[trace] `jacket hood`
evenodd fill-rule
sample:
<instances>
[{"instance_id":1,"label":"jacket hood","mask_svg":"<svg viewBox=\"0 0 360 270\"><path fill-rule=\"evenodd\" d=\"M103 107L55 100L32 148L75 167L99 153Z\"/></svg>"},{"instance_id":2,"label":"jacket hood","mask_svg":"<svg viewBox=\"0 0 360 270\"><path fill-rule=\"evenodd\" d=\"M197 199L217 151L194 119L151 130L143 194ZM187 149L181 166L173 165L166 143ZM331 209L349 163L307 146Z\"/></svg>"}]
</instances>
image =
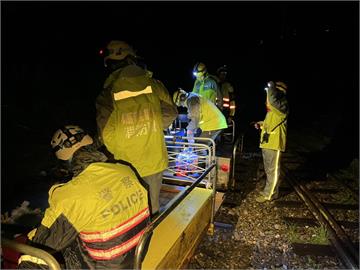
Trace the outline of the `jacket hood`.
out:
<instances>
[{"instance_id":1,"label":"jacket hood","mask_svg":"<svg viewBox=\"0 0 360 270\"><path fill-rule=\"evenodd\" d=\"M113 78L111 82L109 82L113 84L112 92L115 93L122 91L130 91L134 92L143 90L144 89L151 84L151 80L152 74L150 71L145 70L140 67L136 65L130 65L123 68L117 70L113 72L110 76ZM114 79L118 77L120 79Z\"/></svg>"}]
</instances>

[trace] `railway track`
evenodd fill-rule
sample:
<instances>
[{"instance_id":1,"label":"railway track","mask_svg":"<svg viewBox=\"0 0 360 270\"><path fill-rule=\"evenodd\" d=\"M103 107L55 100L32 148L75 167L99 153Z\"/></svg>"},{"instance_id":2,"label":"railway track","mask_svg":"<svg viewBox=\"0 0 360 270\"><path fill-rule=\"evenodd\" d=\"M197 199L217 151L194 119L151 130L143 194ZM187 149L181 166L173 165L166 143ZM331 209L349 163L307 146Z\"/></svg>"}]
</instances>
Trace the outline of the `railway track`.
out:
<instances>
[{"instance_id":1,"label":"railway track","mask_svg":"<svg viewBox=\"0 0 360 270\"><path fill-rule=\"evenodd\" d=\"M358 269L358 255L359 224L358 189L358 178L356 183L348 179L344 181L344 175L336 173L321 173L314 171L308 158L314 149L304 149L293 147L283 155L282 160L285 165L288 181L283 181L280 188L281 197L277 200L260 204L254 201L258 192L262 190L265 183L265 175L261 173L262 161L261 153L252 137L246 140L245 151L239 151L234 169L236 182L233 190L228 191L225 195L225 200L218 214L215 218L215 222L231 225L231 227L215 226L215 235L211 237L206 237L194 254L189 265L191 269L330 269ZM335 228L327 227L328 219ZM339 232L339 226L344 233ZM300 155L304 152L309 155ZM316 198L318 203L314 202Z\"/></svg>"},{"instance_id":2,"label":"railway track","mask_svg":"<svg viewBox=\"0 0 360 270\"><path fill-rule=\"evenodd\" d=\"M284 155L284 162L282 170L285 176L280 191L284 196L275 202L275 206L279 208L287 208L286 214L281 217L289 226L290 235L293 235L292 245L295 252L300 256L305 255L334 256L338 258L347 269L359 269L359 251L358 247L359 231L359 205L358 190L354 189L354 185L345 182L337 175L327 173L325 177L313 178L310 171L306 171L306 167L302 166L304 163L299 156L292 154Z\"/></svg>"}]
</instances>

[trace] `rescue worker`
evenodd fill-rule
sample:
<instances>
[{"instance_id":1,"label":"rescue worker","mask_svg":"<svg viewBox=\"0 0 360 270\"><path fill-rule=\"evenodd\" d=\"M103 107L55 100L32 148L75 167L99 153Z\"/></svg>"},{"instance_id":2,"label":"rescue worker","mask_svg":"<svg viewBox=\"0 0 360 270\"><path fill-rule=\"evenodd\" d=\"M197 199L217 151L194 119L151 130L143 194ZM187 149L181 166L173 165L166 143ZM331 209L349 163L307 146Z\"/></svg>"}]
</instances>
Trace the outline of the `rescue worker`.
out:
<instances>
[{"instance_id":1,"label":"rescue worker","mask_svg":"<svg viewBox=\"0 0 360 270\"><path fill-rule=\"evenodd\" d=\"M286 148L287 124L287 119L289 112L288 102L286 96L287 87L285 83L281 82L275 82L270 81L265 89L267 94L266 103L267 113L264 121L256 122L254 125L256 129L261 129L260 144L260 148L262 149L263 163L266 176L266 183L264 189L256 199L256 201L260 203L277 199L279 195L280 174L281 154Z\"/></svg>"},{"instance_id":2,"label":"rescue worker","mask_svg":"<svg viewBox=\"0 0 360 270\"><path fill-rule=\"evenodd\" d=\"M220 134L223 129L227 128L226 120L224 116L218 108L208 99L202 96L195 93L188 93L182 89L178 89L173 95L173 99L174 103L178 106L186 107L188 111L188 117L190 121L187 127L187 132L186 136L189 137L188 141L193 144L195 135L202 137L211 138L215 140L218 135Z\"/></svg>"},{"instance_id":3,"label":"rescue worker","mask_svg":"<svg viewBox=\"0 0 360 270\"><path fill-rule=\"evenodd\" d=\"M138 56L130 45L123 41L112 40L107 46L107 52L104 58L104 64L110 73L104 84L103 90L96 99L97 123L99 135L107 150L117 159L125 160L133 165L137 170L142 178L149 184L150 190L151 211L154 216L160 210L159 199L163 171L168 167L168 159L163 130L167 129L177 117L177 108L173 102L165 86L160 81L153 78L151 72L138 65Z\"/></svg>"},{"instance_id":4,"label":"rescue worker","mask_svg":"<svg viewBox=\"0 0 360 270\"><path fill-rule=\"evenodd\" d=\"M222 98L220 90L215 78L211 75L208 73L207 68L205 64L201 62L197 62L199 63L196 63L193 69L193 74L196 78L193 88L192 92L200 95L208 99L217 106L221 111L222 109Z\"/></svg>"},{"instance_id":5,"label":"rescue worker","mask_svg":"<svg viewBox=\"0 0 360 270\"><path fill-rule=\"evenodd\" d=\"M234 89L230 82L227 81L227 77L228 69L226 65L223 65L217 69L217 77L216 77L222 97L223 101L223 107L222 111L226 119L233 119L235 115L235 110L236 106L235 101L235 96Z\"/></svg>"},{"instance_id":6,"label":"rescue worker","mask_svg":"<svg viewBox=\"0 0 360 270\"><path fill-rule=\"evenodd\" d=\"M49 192L49 206L46 210L40 226L29 233L28 236L32 243L39 244L61 252L64 258L66 269L126 269L133 268L134 254L140 237L149 222L150 212L148 198L147 186L132 165L123 161L117 161L113 163L107 163L107 157L94 147L93 140L84 130L77 126L68 126L60 128L54 134L50 143L57 158L67 163L73 174L73 178L67 182L53 185ZM37 268L48 269L47 264L41 259L28 255L23 255L19 260L19 268Z\"/></svg>"}]
</instances>

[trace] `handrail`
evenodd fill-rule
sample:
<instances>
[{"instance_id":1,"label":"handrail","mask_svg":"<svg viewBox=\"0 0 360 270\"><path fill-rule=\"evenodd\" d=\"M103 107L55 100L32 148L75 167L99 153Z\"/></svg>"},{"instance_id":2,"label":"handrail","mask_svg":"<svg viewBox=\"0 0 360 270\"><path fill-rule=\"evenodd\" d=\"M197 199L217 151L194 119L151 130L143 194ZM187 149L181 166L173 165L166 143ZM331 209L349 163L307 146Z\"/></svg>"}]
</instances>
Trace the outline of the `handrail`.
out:
<instances>
[{"instance_id":1,"label":"handrail","mask_svg":"<svg viewBox=\"0 0 360 270\"><path fill-rule=\"evenodd\" d=\"M150 233L160 224L183 199L195 188L210 171L214 168L216 164L212 164L209 168L207 168L203 174L191 185L189 186L180 193L176 200L174 200L172 204L165 209L158 217L147 226L144 232L140 238L139 242L136 248L134 258L134 269L140 269L142 262L140 258L144 250L145 245L146 241L149 237ZM213 187L214 190L217 187ZM216 198L212 198L213 200Z\"/></svg>"},{"instance_id":2,"label":"handrail","mask_svg":"<svg viewBox=\"0 0 360 270\"><path fill-rule=\"evenodd\" d=\"M232 125L232 138L231 143L234 143L235 137L235 127L236 129L235 125L235 121L231 119Z\"/></svg>"},{"instance_id":3,"label":"handrail","mask_svg":"<svg viewBox=\"0 0 360 270\"><path fill-rule=\"evenodd\" d=\"M52 255L45 251L41 249L30 246L25 244L19 243L13 240L5 239L7 238L2 238L1 241L1 246L4 247L8 247L8 248L19 252L25 254L39 258L46 262L50 270L61 270L61 268L59 264L55 258Z\"/></svg>"},{"instance_id":4,"label":"handrail","mask_svg":"<svg viewBox=\"0 0 360 270\"><path fill-rule=\"evenodd\" d=\"M223 135L227 135L231 134L231 139L230 143L234 143L235 139L235 129L236 129L235 125L235 121L231 119L231 121L230 119L231 124L227 126L229 127L227 128L232 127L232 129L231 133L229 132L225 132L225 130L223 130Z\"/></svg>"},{"instance_id":5,"label":"handrail","mask_svg":"<svg viewBox=\"0 0 360 270\"><path fill-rule=\"evenodd\" d=\"M194 147L198 147L200 146L209 152L209 156L207 160L210 165L212 162L216 162L216 154L215 156L216 150L215 142L213 139L205 137L194 137L195 142L194 143L190 143L185 141L177 142L176 139L184 140L188 140L190 138L185 136L179 136L167 135L166 134L165 139L170 139L175 145L179 145L180 146L175 148ZM217 183L217 177L213 177L213 179L210 178L212 178L210 174L207 176L208 183L212 182L213 187L216 187ZM169 179L171 178L163 177L165 179ZM168 144L166 148L169 148Z\"/></svg>"},{"instance_id":6,"label":"handrail","mask_svg":"<svg viewBox=\"0 0 360 270\"><path fill-rule=\"evenodd\" d=\"M236 155L237 149L239 144L241 143L240 150L241 154L243 150L243 144L244 134L240 134L242 135L238 137L234 144L234 146L232 156L232 165L231 178L230 176L231 184L229 185L233 190L235 187L235 173Z\"/></svg>"}]
</instances>

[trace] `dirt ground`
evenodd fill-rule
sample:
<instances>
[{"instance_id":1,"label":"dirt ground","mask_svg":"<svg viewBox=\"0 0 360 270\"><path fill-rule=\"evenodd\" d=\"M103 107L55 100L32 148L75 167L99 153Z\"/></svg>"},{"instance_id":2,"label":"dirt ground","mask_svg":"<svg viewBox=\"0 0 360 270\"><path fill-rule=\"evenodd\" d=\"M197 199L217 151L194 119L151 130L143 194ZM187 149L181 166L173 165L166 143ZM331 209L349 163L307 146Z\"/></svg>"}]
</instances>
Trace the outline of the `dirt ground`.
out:
<instances>
[{"instance_id":1,"label":"dirt ground","mask_svg":"<svg viewBox=\"0 0 360 270\"><path fill-rule=\"evenodd\" d=\"M265 181L264 176L261 176L259 166L262 162L261 153L257 143L256 136L245 138L244 150L236 165L236 187L234 191L228 191L225 196L225 201L215 217L216 227L214 235L206 235L196 250L187 268L192 269L345 269L344 265L335 258L324 256L299 256L295 254L292 248L287 227L281 217L285 209L276 207L273 202L260 204L254 200L264 186ZM311 153L322 153L330 141L319 132L305 133L309 131L303 128L304 132L289 132L293 136L289 138L288 152L297 152L306 151L306 156L311 156ZM358 159L353 159L351 163L346 164L343 170L358 179ZM316 172L320 175L331 168L318 166ZM338 165L338 169L332 168L332 170L338 170L343 165ZM312 162L316 161L315 157Z\"/></svg>"}]
</instances>

